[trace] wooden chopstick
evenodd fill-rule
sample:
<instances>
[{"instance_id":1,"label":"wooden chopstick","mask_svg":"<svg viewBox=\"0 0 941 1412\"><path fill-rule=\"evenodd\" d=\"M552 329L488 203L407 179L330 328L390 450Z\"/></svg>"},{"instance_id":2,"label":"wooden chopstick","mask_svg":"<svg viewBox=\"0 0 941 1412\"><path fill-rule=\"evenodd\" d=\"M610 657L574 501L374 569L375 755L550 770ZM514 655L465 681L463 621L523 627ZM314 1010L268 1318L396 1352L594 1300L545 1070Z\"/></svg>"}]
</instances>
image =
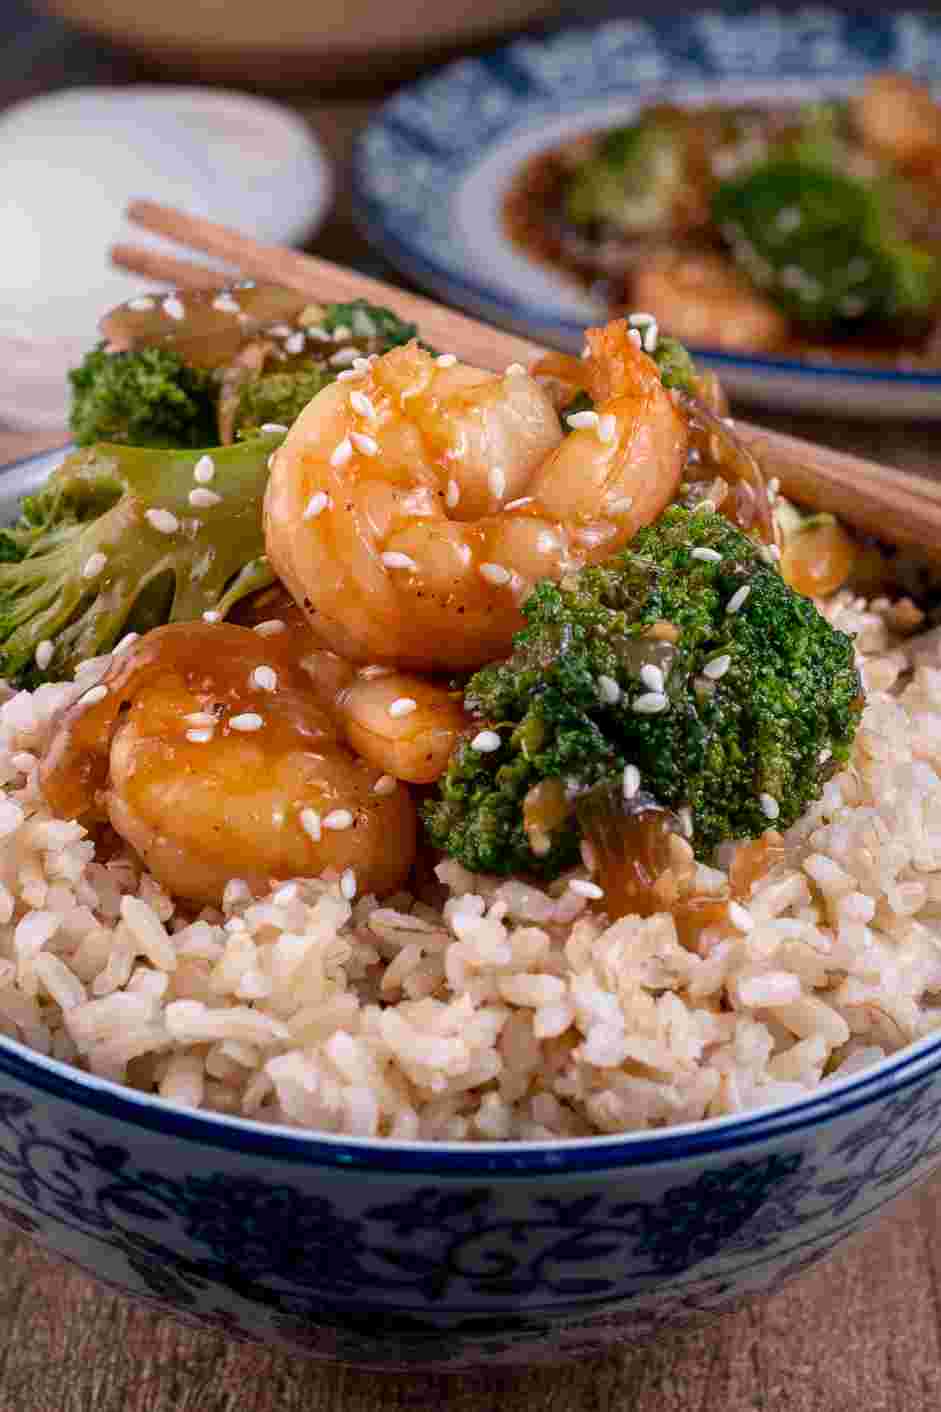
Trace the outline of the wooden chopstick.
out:
<instances>
[{"instance_id":1,"label":"wooden chopstick","mask_svg":"<svg viewBox=\"0 0 941 1412\"><path fill-rule=\"evenodd\" d=\"M211 290L232 282L239 277L209 266L183 260L154 249L124 243L114 245L109 252L113 264L129 272L170 285L176 288L192 290Z\"/></svg>"},{"instance_id":2,"label":"wooden chopstick","mask_svg":"<svg viewBox=\"0 0 941 1412\"><path fill-rule=\"evenodd\" d=\"M429 300L313 256L261 243L225 226L147 201L134 201L127 210L131 222L235 267L245 276L295 289L320 304L363 298L393 307L399 315L417 323L428 342L469 362L496 369L514 362L530 364L548 351L530 341L490 327ZM911 545L941 561L941 486L908 473L736 419L735 430L757 454L769 475L777 475L784 495L812 508L830 511L863 530L900 545ZM232 276L159 252L121 244L112 249L112 259L124 268L184 288L202 289L231 282Z\"/></svg>"}]
</instances>

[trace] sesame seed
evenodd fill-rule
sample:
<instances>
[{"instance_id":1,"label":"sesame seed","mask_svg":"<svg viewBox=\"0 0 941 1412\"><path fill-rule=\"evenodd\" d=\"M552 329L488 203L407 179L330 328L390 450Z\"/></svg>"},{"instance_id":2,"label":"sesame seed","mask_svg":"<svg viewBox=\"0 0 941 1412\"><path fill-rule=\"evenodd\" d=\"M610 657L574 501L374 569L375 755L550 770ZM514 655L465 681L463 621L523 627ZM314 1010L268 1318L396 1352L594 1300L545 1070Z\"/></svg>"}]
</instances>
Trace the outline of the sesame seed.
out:
<instances>
[{"instance_id":1,"label":"sesame seed","mask_svg":"<svg viewBox=\"0 0 941 1412\"><path fill-rule=\"evenodd\" d=\"M759 804L764 815L771 820L778 819L780 812L780 807L777 801L769 793L763 792L759 796Z\"/></svg>"},{"instance_id":2,"label":"sesame seed","mask_svg":"<svg viewBox=\"0 0 941 1412\"><path fill-rule=\"evenodd\" d=\"M262 665L255 668L251 675L251 682L253 686L268 692L277 691L278 679L276 672L269 666Z\"/></svg>"},{"instance_id":3,"label":"sesame seed","mask_svg":"<svg viewBox=\"0 0 941 1412\"><path fill-rule=\"evenodd\" d=\"M198 487L190 491L188 498L190 504L195 508L211 508L221 502L222 496L204 487Z\"/></svg>"},{"instance_id":4,"label":"sesame seed","mask_svg":"<svg viewBox=\"0 0 941 1412\"><path fill-rule=\"evenodd\" d=\"M618 702L621 694L619 685L613 678L607 675L600 675L598 679L598 692L602 703L612 705Z\"/></svg>"},{"instance_id":5,"label":"sesame seed","mask_svg":"<svg viewBox=\"0 0 941 1412\"><path fill-rule=\"evenodd\" d=\"M744 933L751 931L754 926L754 919L745 907L733 900L728 903L728 920L736 929Z\"/></svg>"},{"instance_id":6,"label":"sesame seed","mask_svg":"<svg viewBox=\"0 0 941 1412\"><path fill-rule=\"evenodd\" d=\"M622 793L624 798L628 800L634 797L640 788L641 780L639 769L634 764L629 764L624 767L622 786Z\"/></svg>"},{"instance_id":7,"label":"sesame seed","mask_svg":"<svg viewBox=\"0 0 941 1412\"><path fill-rule=\"evenodd\" d=\"M600 441L604 444L611 444L615 439L617 432L617 422L614 414L608 413L599 416L596 430Z\"/></svg>"},{"instance_id":8,"label":"sesame seed","mask_svg":"<svg viewBox=\"0 0 941 1412\"><path fill-rule=\"evenodd\" d=\"M633 700L631 709L640 714L658 714L668 709L669 701L666 695L661 692L651 691L640 695Z\"/></svg>"},{"instance_id":9,"label":"sesame seed","mask_svg":"<svg viewBox=\"0 0 941 1412\"><path fill-rule=\"evenodd\" d=\"M54 653L54 647L53 642L47 639L41 641L38 645L35 652L35 662L40 671L44 671L49 665Z\"/></svg>"},{"instance_id":10,"label":"sesame seed","mask_svg":"<svg viewBox=\"0 0 941 1412\"><path fill-rule=\"evenodd\" d=\"M415 560L403 553L396 551L384 551L381 555L381 560L385 567L392 569L417 570L418 566Z\"/></svg>"},{"instance_id":11,"label":"sesame seed","mask_svg":"<svg viewBox=\"0 0 941 1412\"><path fill-rule=\"evenodd\" d=\"M488 582L496 586L504 586L510 582L512 575L503 565L486 562L480 565L479 574Z\"/></svg>"},{"instance_id":12,"label":"sesame seed","mask_svg":"<svg viewBox=\"0 0 941 1412\"><path fill-rule=\"evenodd\" d=\"M306 506L302 517L305 521L313 519L322 513L330 504L330 498L324 491L318 491L309 500Z\"/></svg>"},{"instance_id":13,"label":"sesame seed","mask_svg":"<svg viewBox=\"0 0 941 1412\"><path fill-rule=\"evenodd\" d=\"M255 626L254 631L260 636L264 638L278 634L286 630L286 624L283 620L277 619L263 621Z\"/></svg>"},{"instance_id":14,"label":"sesame seed","mask_svg":"<svg viewBox=\"0 0 941 1412\"><path fill-rule=\"evenodd\" d=\"M213 713L205 711L195 711L186 714L183 718L188 725L200 727L214 726L217 721Z\"/></svg>"},{"instance_id":15,"label":"sesame seed","mask_svg":"<svg viewBox=\"0 0 941 1412\"><path fill-rule=\"evenodd\" d=\"M347 368L352 366L359 361L359 356L355 347L348 346L338 350L330 356L328 361L332 367Z\"/></svg>"},{"instance_id":16,"label":"sesame seed","mask_svg":"<svg viewBox=\"0 0 941 1412\"><path fill-rule=\"evenodd\" d=\"M684 805L678 811L678 816L683 834L687 839L693 837L693 823L692 810L688 805Z\"/></svg>"},{"instance_id":17,"label":"sesame seed","mask_svg":"<svg viewBox=\"0 0 941 1412\"><path fill-rule=\"evenodd\" d=\"M207 485L213 480L215 472L215 467L214 462L211 456L204 454L197 461L194 468L194 478L200 485Z\"/></svg>"},{"instance_id":18,"label":"sesame seed","mask_svg":"<svg viewBox=\"0 0 941 1412\"><path fill-rule=\"evenodd\" d=\"M173 295L165 298L162 303L162 309L167 316L176 321L182 320L185 316L185 309L183 304L180 299Z\"/></svg>"},{"instance_id":19,"label":"sesame seed","mask_svg":"<svg viewBox=\"0 0 941 1412\"><path fill-rule=\"evenodd\" d=\"M447 483L445 499L445 504L448 509L454 509L458 505L460 498L460 488L456 480L452 478Z\"/></svg>"},{"instance_id":20,"label":"sesame seed","mask_svg":"<svg viewBox=\"0 0 941 1412\"><path fill-rule=\"evenodd\" d=\"M585 410L567 416L566 419L567 424L574 429L597 429L599 422L599 417L597 413L593 411Z\"/></svg>"},{"instance_id":21,"label":"sesame seed","mask_svg":"<svg viewBox=\"0 0 941 1412\"><path fill-rule=\"evenodd\" d=\"M521 363L515 362L507 366L506 371L506 376L514 376L525 375L526 371L525 367Z\"/></svg>"},{"instance_id":22,"label":"sesame seed","mask_svg":"<svg viewBox=\"0 0 941 1412\"><path fill-rule=\"evenodd\" d=\"M663 693L664 687L663 671L655 665L647 663L640 669L640 678L643 683L653 693Z\"/></svg>"},{"instance_id":23,"label":"sesame seed","mask_svg":"<svg viewBox=\"0 0 941 1412\"><path fill-rule=\"evenodd\" d=\"M502 744L500 735L496 731L490 730L481 730L471 741L471 749L478 753L492 753L498 750Z\"/></svg>"},{"instance_id":24,"label":"sesame seed","mask_svg":"<svg viewBox=\"0 0 941 1412\"><path fill-rule=\"evenodd\" d=\"M163 534L175 534L179 528L179 522L174 514L167 510L153 507L145 512L145 518L152 528Z\"/></svg>"},{"instance_id":25,"label":"sesame seed","mask_svg":"<svg viewBox=\"0 0 941 1412\"><path fill-rule=\"evenodd\" d=\"M353 452L352 442L347 436L341 440L334 449L330 457L330 465L337 468L343 466L351 459Z\"/></svg>"},{"instance_id":26,"label":"sesame seed","mask_svg":"<svg viewBox=\"0 0 941 1412\"><path fill-rule=\"evenodd\" d=\"M377 455L379 450L378 442L372 437L366 434L353 431L349 436L356 450L368 457L373 457Z\"/></svg>"},{"instance_id":27,"label":"sesame seed","mask_svg":"<svg viewBox=\"0 0 941 1412\"><path fill-rule=\"evenodd\" d=\"M377 780L372 788L372 793L378 796L388 796L395 792L397 785L397 781L392 775L384 774Z\"/></svg>"},{"instance_id":28,"label":"sesame seed","mask_svg":"<svg viewBox=\"0 0 941 1412\"><path fill-rule=\"evenodd\" d=\"M627 496L613 500L607 507L608 513L615 515L626 514L632 508L633 502L633 497Z\"/></svg>"},{"instance_id":29,"label":"sesame seed","mask_svg":"<svg viewBox=\"0 0 941 1412\"><path fill-rule=\"evenodd\" d=\"M401 697L393 701L387 708L387 712L389 716L396 719L404 717L409 715L416 711L418 703L413 698Z\"/></svg>"},{"instance_id":30,"label":"sesame seed","mask_svg":"<svg viewBox=\"0 0 941 1412\"><path fill-rule=\"evenodd\" d=\"M598 900L604 897L604 889L598 885L588 880L578 879L571 879L569 882L569 889L577 895L594 900Z\"/></svg>"},{"instance_id":31,"label":"sesame seed","mask_svg":"<svg viewBox=\"0 0 941 1412\"><path fill-rule=\"evenodd\" d=\"M506 492L506 475L502 468L498 467L493 467L488 474L488 484L491 494L498 500L502 500Z\"/></svg>"},{"instance_id":32,"label":"sesame seed","mask_svg":"<svg viewBox=\"0 0 941 1412\"><path fill-rule=\"evenodd\" d=\"M239 732L253 732L261 729L264 723L262 715L251 712L236 715L230 718L229 724L232 729Z\"/></svg>"},{"instance_id":33,"label":"sesame seed","mask_svg":"<svg viewBox=\"0 0 941 1412\"><path fill-rule=\"evenodd\" d=\"M204 622L212 624L220 622L222 618L221 612L214 610L207 610L201 615Z\"/></svg>"},{"instance_id":34,"label":"sesame seed","mask_svg":"<svg viewBox=\"0 0 941 1412\"><path fill-rule=\"evenodd\" d=\"M504 511L511 511L519 509L534 502L534 496L523 496L506 503L504 507Z\"/></svg>"},{"instance_id":35,"label":"sesame seed","mask_svg":"<svg viewBox=\"0 0 941 1412\"><path fill-rule=\"evenodd\" d=\"M301 353L305 347L306 339L306 334L302 331L298 331L291 334L285 341L285 351L292 355Z\"/></svg>"},{"instance_id":36,"label":"sesame seed","mask_svg":"<svg viewBox=\"0 0 941 1412\"><path fill-rule=\"evenodd\" d=\"M92 554L85 562L82 572L82 578L88 580L96 578L103 570L106 566L107 562L107 556L103 553L99 551Z\"/></svg>"},{"instance_id":37,"label":"sesame seed","mask_svg":"<svg viewBox=\"0 0 941 1412\"><path fill-rule=\"evenodd\" d=\"M703 668L703 674L711 680L716 681L722 678L729 669L731 662L731 658L729 654L722 654L706 663Z\"/></svg>"},{"instance_id":38,"label":"sesame seed","mask_svg":"<svg viewBox=\"0 0 941 1412\"><path fill-rule=\"evenodd\" d=\"M337 382L355 381L362 377L365 370L353 368L354 369L347 369L339 373L337 377Z\"/></svg>"},{"instance_id":39,"label":"sesame seed","mask_svg":"<svg viewBox=\"0 0 941 1412\"><path fill-rule=\"evenodd\" d=\"M350 828L354 821L353 815L348 809L337 809L328 813L323 820L323 827L332 831L344 831Z\"/></svg>"},{"instance_id":40,"label":"sesame seed","mask_svg":"<svg viewBox=\"0 0 941 1412\"><path fill-rule=\"evenodd\" d=\"M719 552L711 548L705 547L694 547L691 552L691 557L698 560L706 562L721 562L722 556Z\"/></svg>"},{"instance_id":41,"label":"sesame seed","mask_svg":"<svg viewBox=\"0 0 941 1412\"><path fill-rule=\"evenodd\" d=\"M377 415L375 407L371 400L363 393L359 391L355 391L350 394L350 404L353 411L369 420L375 420Z\"/></svg>"},{"instance_id":42,"label":"sesame seed","mask_svg":"<svg viewBox=\"0 0 941 1412\"><path fill-rule=\"evenodd\" d=\"M750 585L744 584L733 595L726 606L726 612L733 615L739 611L747 599L750 593Z\"/></svg>"},{"instance_id":43,"label":"sesame seed","mask_svg":"<svg viewBox=\"0 0 941 1412\"><path fill-rule=\"evenodd\" d=\"M226 313L237 314L241 311L238 303L229 292L225 291L212 300L212 308L220 312Z\"/></svg>"},{"instance_id":44,"label":"sesame seed","mask_svg":"<svg viewBox=\"0 0 941 1412\"><path fill-rule=\"evenodd\" d=\"M105 699L108 694L108 689L103 685L96 685L83 694L80 700L82 705L91 706L97 704Z\"/></svg>"},{"instance_id":45,"label":"sesame seed","mask_svg":"<svg viewBox=\"0 0 941 1412\"><path fill-rule=\"evenodd\" d=\"M340 891L345 900L351 901L355 898L357 890L357 881L355 871L351 868L346 868L341 876L340 883Z\"/></svg>"},{"instance_id":46,"label":"sesame seed","mask_svg":"<svg viewBox=\"0 0 941 1412\"><path fill-rule=\"evenodd\" d=\"M143 312L152 310L155 306L155 300L149 296L140 296L129 301L127 305L128 309L135 312Z\"/></svg>"},{"instance_id":47,"label":"sesame seed","mask_svg":"<svg viewBox=\"0 0 941 1412\"><path fill-rule=\"evenodd\" d=\"M439 367L448 368L455 366L458 360L455 354L451 353L446 353L437 357L436 362Z\"/></svg>"},{"instance_id":48,"label":"sesame seed","mask_svg":"<svg viewBox=\"0 0 941 1412\"><path fill-rule=\"evenodd\" d=\"M299 812L299 820L302 830L315 842L320 842L322 837L322 823L320 814L312 808L306 807Z\"/></svg>"},{"instance_id":49,"label":"sesame seed","mask_svg":"<svg viewBox=\"0 0 941 1412\"><path fill-rule=\"evenodd\" d=\"M186 732L186 740L191 743L206 743L212 740L214 733L212 727L191 729Z\"/></svg>"}]
</instances>

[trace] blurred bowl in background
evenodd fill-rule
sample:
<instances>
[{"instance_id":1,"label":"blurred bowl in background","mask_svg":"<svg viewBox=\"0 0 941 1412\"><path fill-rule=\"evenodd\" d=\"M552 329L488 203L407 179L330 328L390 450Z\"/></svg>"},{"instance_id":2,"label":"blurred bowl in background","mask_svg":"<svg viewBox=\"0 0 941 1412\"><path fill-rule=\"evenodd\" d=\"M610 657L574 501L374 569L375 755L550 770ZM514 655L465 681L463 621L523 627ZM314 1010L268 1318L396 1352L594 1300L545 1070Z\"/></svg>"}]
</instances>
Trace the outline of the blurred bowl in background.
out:
<instances>
[{"instance_id":1,"label":"blurred bowl in background","mask_svg":"<svg viewBox=\"0 0 941 1412\"><path fill-rule=\"evenodd\" d=\"M254 0L162 0L159 5L140 4L140 0L39 0L43 7L78 25L161 61L192 71L195 63L202 77L252 78L272 85L303 80L322 88L360 83L407 69L441 52L557 14L558 6L549 0L480 0L450 5L417 0L405 5L373 0L271 0L261 6ZM316 64L328 63L331 68L316 70Z\"/></svg>"},{"instance_id":2,"label":"blurred bowl in background","mask_svg":"<svg viewBox=\"0 0 941 1412\"><path fill-rule=\"evenodd\" d=\"M145 196L252 232L261 240L292 245L312 236L326 213L332 192L332 174L316 138L303 119L280 105L247 94L190 87L137 85L133 87L70 88L16 105L0 115L0 220L6 257L0 275L0 349L5 373L0 388L0 419L19 427L53 428L65 424L68 399L67 371L96 340L98 319L110 307L155 284L110 267L109 246L125 239L173 251L173 245L130 228L123 214L129 199Z\"/></svg>"}]
</instances>

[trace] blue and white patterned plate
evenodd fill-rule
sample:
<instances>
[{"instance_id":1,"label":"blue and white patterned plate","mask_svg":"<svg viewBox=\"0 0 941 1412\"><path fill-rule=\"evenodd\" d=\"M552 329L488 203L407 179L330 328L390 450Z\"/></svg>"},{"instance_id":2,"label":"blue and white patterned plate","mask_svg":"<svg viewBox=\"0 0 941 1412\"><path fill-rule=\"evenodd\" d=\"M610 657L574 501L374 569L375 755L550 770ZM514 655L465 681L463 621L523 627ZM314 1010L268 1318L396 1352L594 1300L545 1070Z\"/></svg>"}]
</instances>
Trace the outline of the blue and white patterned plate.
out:
<instances>
[{"instance_id":1,"label":"blue and white patterned plate","mask_svg":"<svg viewBox=\"0 0 941 1412\"><path fill-rule=\"evenodd\" d=\"M902 69L933 82L941 82L941 14L863 14L814 5L788 14L769 7L751 11L709 10L655 18L614 20L537 39L523 38L486 57L463 59L399 93L382 107L357 144L354 167L356 213L368 236L392 262L448 301L553 346L578 349L585 324L604 316L604 308L551 270L538 265L513 246L501 228L500 205L515 172L525 158L576 134L626 120L655 98L695 106L714 101L796 100L852 92L873 70ZM733 395L784 407L875 416L941 417L941 373L879 370L703 351L699 360L716 368Z\"/></svg>"}]
</instances>

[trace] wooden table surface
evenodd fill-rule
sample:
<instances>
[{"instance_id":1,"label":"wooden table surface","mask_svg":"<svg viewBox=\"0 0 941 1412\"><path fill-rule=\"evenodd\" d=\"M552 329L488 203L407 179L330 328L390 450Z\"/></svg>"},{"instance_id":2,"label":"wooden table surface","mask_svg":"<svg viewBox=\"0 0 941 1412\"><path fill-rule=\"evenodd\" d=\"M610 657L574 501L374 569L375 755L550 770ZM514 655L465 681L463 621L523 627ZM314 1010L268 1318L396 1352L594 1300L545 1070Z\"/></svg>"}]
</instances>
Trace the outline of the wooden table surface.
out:
<instances>
[{"instance_id":1,"label":"wooden table surface","mask_svg":"<svg viewBox=\"0 0 941 1412\"><path fill-rule=\"evenodd\" d=\"M354 1412L422 1412L437 1405L451 1412L716 1412L883 1412L913 1412L941 1406L941 1178L903 1202L848 1251L771 1299L693 1330L672 1332L650 1345L560 1369L443 1376L387 1375L324 1367L284 1352L247 1348L216 1335L183 1327L105 1291L0 1226L0 1412ZM18 0L4 0L0 17L0 104L65 82L127 79L137 72L123 58L29 15ZM878 424L764 414L766 422L941 479L941 425ZM376 99L298 101L342 170L351 141ZM341 175L336 209L313 247L318 253L387 274L352 228ZM0 427L0 464L57 442L49 433L33 436ZM5 23L15 41L3 45Z\"/></svg>"}]
</instances>

